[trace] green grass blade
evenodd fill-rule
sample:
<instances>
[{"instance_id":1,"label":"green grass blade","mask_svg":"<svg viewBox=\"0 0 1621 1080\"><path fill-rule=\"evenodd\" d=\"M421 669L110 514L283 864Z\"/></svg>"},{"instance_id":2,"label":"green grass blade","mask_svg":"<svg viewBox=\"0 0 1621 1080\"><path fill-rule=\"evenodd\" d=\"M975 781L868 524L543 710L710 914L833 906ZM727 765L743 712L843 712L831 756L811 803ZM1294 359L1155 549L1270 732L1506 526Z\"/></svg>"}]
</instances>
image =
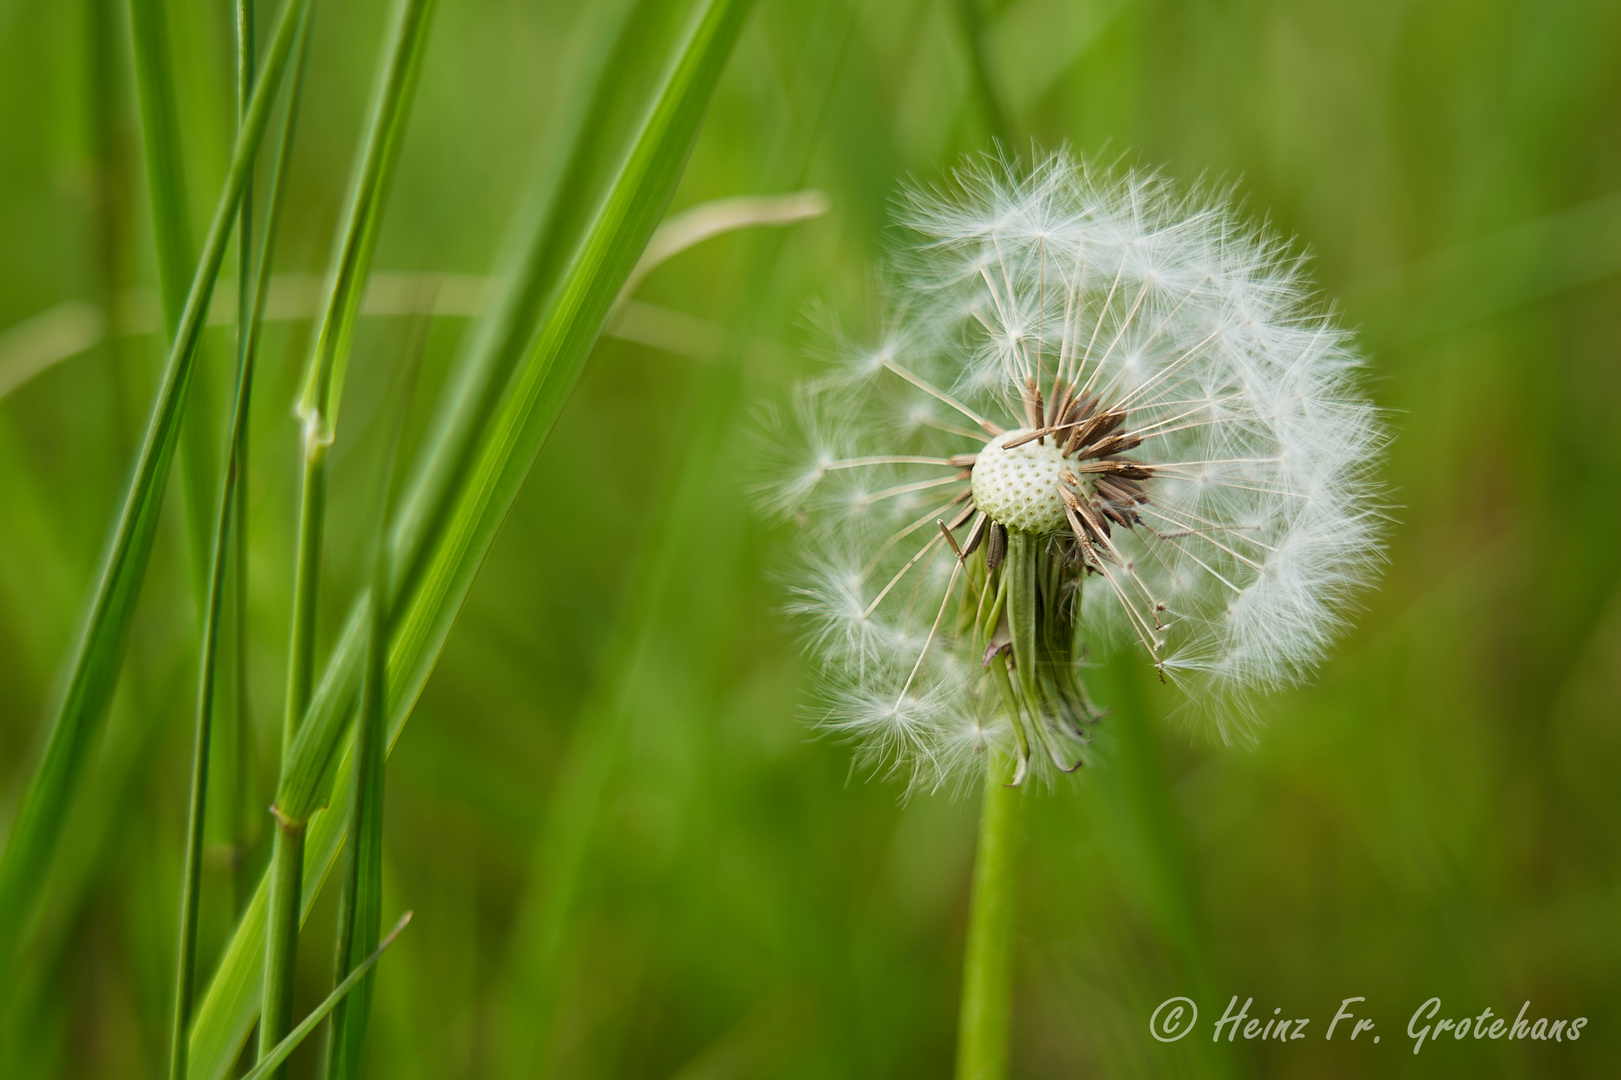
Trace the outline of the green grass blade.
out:
<instances>
[{"instance_id":1,"label":"green grass blade","mask_svg":"<svg viewBox=\"0 0 1621 1080\"><path fill-rule=\"evenodd\" d=\"M222 728L222 762L226 767L221 786L227 794L225 823L233 866L233 909L240 899L242 871L250 844L251 824L247 810L251 770L249 763L252 735L247 652L249 592L247 568L249 532L248 498L235 499L232 591L233 701L228 724ZM237 340L239 369L246 366L250 372L260 324L255 317L255 285L261 293L267 285L269 259L262 259L259 280L254 279L252 231L254 189L251 179L244 192L238 229L239 273ZM256 0L236 0L238 122L245 115L255 75L256 53ZM229 448L230 466L242 491L251 491L249 472L249 426L246 416ZM306 51L301 47L281 148L286 149L288 135L294 126ZM285 153L277 155L271 197L278 186ZM252 382L251 373L244 384L250 417ZM266 250L273 244L273 233L268 231L262 243ZM307 40L307 26L301 32L301 40Z\"/></svg>"},{"instance_id":2,"label":"green grass blade","mask_svg":"<svg viewBox=\"0 0 1621 1080\"><path fill-rule=\"evenodd\" d=\"M353 749L352 792L347 815L350 842L339 902L336 974L345 977L354 969L357 957L374 949L381 929L384 767L386 752L386 650L389 620L385 602L389 572L386 543L388 508L397 455L417 370L427 343L428 316L417 319L414 344L406 351L410 358L395 411L393 430L378 481L370 559L372 564L371 586L365 605L369 626ZM368 975L333 1012L325 1074L328 1080L358 1080L361 1076L374 979Z\"/></svg>"},{"instance_id":3,"label":"green grass blade","mask_svg":"<svg viewBox=\"0 0 1621 1080\"><path fill-rule=\"evenodd\" d=\"M411 920L412 912L407 911L391 931L353 972L312 1012L268 1052L260 1062L244 1076L241 1080L264 1080L285 1063L286 1059L319 1024L371 971L383 953Z\"/></svg>"},{"instance_id":4,"label":"green grass blade","mask_svg":"<svg viewBox=\"0 0 1621 1080\"><path fill-rule=\"evenodd\" d=\"M44 752L24 796L0 865L0 972L8 972L31 922L43 880L78 788L88 753L116 683L127 631L149 557L199 338L244 185L285 68L303 0L288 0L266 59L265 72L234 145L231 163L163 376L131 481L107 547L82 630L76 642L65 689Z\"/></svg>"},{"instance_id":5,"label":"green grass blade","mask_svg":"<svg viewBox=\"0 0 1621 1080\"><path fill-rule=\"evenodd\" d=\"M677 61L667 70L655 102L567 267L500 410L475 448L469 486L457 500L448 525L427 551L421 585L395 599L396 620L388 655L389 745L397 738L445 640L476 569L570 390L622 285L671 197L709 100L751 6L748 0L713 0L684 40ZM342 761L346 715L359 685L365 642L364 608L357 606L348 620L300 730L292 755L292 768L277 796L291 807L341 806L349 790ZM261 957L266 887L263 883L227 950L213 985L198 1012L192 1040L193 1075L213 1079L225 1075L258 1009L256 965ZM316 814L306 840L304 909L309 905L336 852L344 824L339 815ZM338 786L328 795L325 788L335 774Z\"/></svg>"},{"instance_id":6,"label":"green grass blade","mask_svg":"<svg viewBox=\"0 0 1621 1080\"><path fill-rule=\"evenodd\" d=\"M192 786L188 824L170 1064L170 1080L183 1080L187 1074L190 1020L194 1001L196 952L208 784L208 769L229 543L238 540L238 614L245 607L245 576L243 572L245 516L243 512L248 421L257 346L263 319L281 205L282 182L296 125L307 52L309 7L305 7L298 32L301 42L281 139L271 172L270 207L257 266L252 260L250 188L245 186L239 216L241 267L238 301L238 367L227 445L227 467L222 481L210 563L209 586L203 627ZM244 0L238 5L239 49L239 107L244 118L251 98L253 57L251 0ZM249 737L240 682L236 714L238 747ZM245 630L238 626L239 648ZM237 679L245 676L239 661ZM233 780L245 780L245 770ZM235 783L225 789L235 795Z\"/></svg>"},{"instance_id":7,"label":"green grass blade","mask_svg":"<svg viewBox=\"0 0 1621 1080\"><path fill-rule=\"evenodd\" d=\"M152 218L160 294L166 329L172 338L180 326L195 256L186 189L178 112L174 85L166 0L133 0L130 7L130 24L138 102Z\"/></svg>"},{"instance_id":8,"label":"green grass blade","mask_svg":"<svg viewBox=\"0 0 1621 1080\"><path fill-rule=\"evenodd\" d=\"M170 1080L184 1080L186 1073L185 1038L192 1008L210 755L222 600L226 579L226 565L236 491L236 475L234 455L224 474L215 529L202 634L193 762L186 839L170 1067ZM237 375L229 442L234 447L244 424L251 367L248 354L244 351Z\"/></svg>"},{"instance_id":9,"label":"green grass blade","mask_svg":"<svg viewBox=\"0 0 1621 1080\"><path fill-rule=\"evenodd\" d=\"M469 478L454 502L445 528L425 560L420 583L404 605L390 652L392 723L401 724L429 674L480 563L573 386L622 285L652 233L675 186L708 101L751 5L745 0L715 0L707 6L585 240L573 256L569 270L476 453Z\"/></svg>"},{"instance_id":10,"label":"green grass blade","mask_svg":"<svg viewBox=\"0 0 1621 1080\"><path fill-rule=\"evenodd\" d=\"M332 442L354 326L409 113L434 7L433 0L400 0L385 48L380 76L333 261L330 292L319 328L300 407L304 455L288 676L282 742L282 773L286 774L295 737L309 701L314 665L314 648L327 489L327 453ZM264 1003L259 1038L261 1060L272 1051L291 1023L301 901L302 850L307 812L298 812L278 795L272 857L273 884L268 911Z\"/></svg>"},{"instance_id":11,"label":"green grass blade","mask_svg":"<svg viewBox=\"0 0 1621 1080\"><path fill-rule=\"evenodd\" d=\"M333 438L352 333L378 233L378 227L397 160L434 4L432 0L402 0L395 16L366 133L333 258L331 283L311 358L299 409L304 428L304 477L299 528L299 546L283 750L285 756L308 704L313 676L313 644L326 477L326 454ZM299 820L304 816L279 801L282 811Z\"/></svg>"},{"instance_id":12,"label":"green grass blade","mask_svg":"<svg viewBox=\"0 0 1621 1080\"><path fill-rule=\"evenodd\" d=\"M664 24L681 5L639 0L632 5L620 0L604 14L583 66L593 87L584 108L568 112L560 139L559 164L542 172L531 207L520 218L533 219L514 232L523 238L503 260L503 277L510 282L491 316L483 322L458 361L451 391L445 394L409 484L393 536L395 581L391 591L398 594L420 567L420 555L443 521L450 495L465 479L473 446L530 340L569 253L578 242L626 148L616 133L634 126L623 114L643 105L648 95L635 75L663 67L675 33Z\"/></svg>"},{"instance_id":13,"label":"green grass blade","mask_svg":"<svg viewBox=\"0 0 1621 1080\"><path fill-rule=\"evenodd\" d=\"M715 0L706 7L601 206L584 241L579 245L497 412L484 426L468 469L446 515L446 524L421 559L422 570L395 604L399 613L390 650L391 732L398 729L425 682L486 551L579 374L621 287L648 241L674 188L704 109L748 9L748 0ZM321 806L357 682L362 638L352 618L298 736L291 770L285 773L276 799L286 814L305 814Z\"/></svg>"},{"instance_id":14,"label":"green grass blade","mask_svg":"<svg viewBox=\"0 0 1621 1080\"><path fill-rule=\"evenodd\" d=\"M136 84L165 330L171 345L177 337L196 260L185 175L166 0L133 0L129 11ZM191 410L189 418L182 417L180 439L182 512L199 605L206 591L209 514L207 495L211 487L212 455L206 419L198 410ZM210 401L208 368L204 365L193 375L199 397Z\"/></svg>"},{"instance_id":15,"label":"green grass blade","mask_svg":"<svg viewBox=\"0 0 1621 1080\"><path fill-rule=\"evenodd\" d=\"M329 444L333 438L354 326L374 254L378 231L410 113L436 0L400 0L395 12L359 162L351 185L331 269L331 283L298 410L307 427L314 424L314 436Z\"/></svg>"}]
</instances>

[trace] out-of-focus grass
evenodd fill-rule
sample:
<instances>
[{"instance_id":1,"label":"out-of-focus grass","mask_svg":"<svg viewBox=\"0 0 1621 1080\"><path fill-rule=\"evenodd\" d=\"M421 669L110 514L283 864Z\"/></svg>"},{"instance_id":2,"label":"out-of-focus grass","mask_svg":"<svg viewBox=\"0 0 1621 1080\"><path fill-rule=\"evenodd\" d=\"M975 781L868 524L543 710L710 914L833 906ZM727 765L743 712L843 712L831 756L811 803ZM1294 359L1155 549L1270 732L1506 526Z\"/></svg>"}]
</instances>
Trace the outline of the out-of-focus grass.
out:
<instances>
[{"instance_id":1,"label":"out-of-focus grass","mask_svg":"<svg viewBox=\"0 0 1621 1080\"><path fill-rule=\"evenodd\" d=\"M1614 555L1621 509L1621 18L1610 5L1328 3L1236 6L1025 0L980 7L985 66L1015 131L1225 184L1312 248L1317 273L1372 357L1369 385L1398 430L1387 473L1400 505L1387 578L1315 686L1267 701L1257 747L1222 749L1166 720L1175 702L1140 666L1114 661L1097 679L1126 736L1112 765L1027 804L1014 1065L1020 1075L1607 1076L1621 1053L1619 817L1621 598ZM506 1076L526 1045L558 1076L939 1076L949 1068L975 806L851 777L846 751L804 727L799 656L767 572L782 543L749 512L749 406L813 366L807 304L820 301L850 329L870 320L891 195L907 173L925 180L988 138L955 0L856 5L764 1L745 32L678 191L676 209L715 196L821 187L834 212L776 236L727 236L683 254L648 279L639 298L719 325L729 348L708 363L613 339L602 342L493 548L388 772L383 910L418 913L379 971L370 1039L373 1076ZM0 1076L155 1076L165 1057L197 620L177 499L170 498L113 711L49 884L52 900L0 1032ZM61 303L157 283L122 5L0 5L0 328ZM160 367L157 338L120 335L23 383L0 400L0 779L8 828ZM513 207L580 90L581 6L493 1L440 9L374 264L386 271L491 272ZM253 415L251 661L258 808L274 787L297 487L296 395L308 323L267 325ZM386 3L321 5L277 269L320 273L339 208ZM389 423L381 402L408 329L401 319L361 319L334 471L326 579L341 598L362 582L368 453ZM171 8L188 190L217 192L233 125L229 21L219 7L181 0ZM1153 1006L1179 993L1218 1015L1231 995L1313 1020L1307 1039L1282 1045L1162 1046L1146 1034ZM1590 1017L1580 1043L1446 1041L1412 1056L1406 1018L1431 995L1453 1016L1495 1013ZM547 845L560 828L584 845L550 945L527 930L549 898ZM230 868L216 859L205 873L201 969L205 980L234 921ZM298 1012L326 996L334 896L307 923ZM437 395L468 323L440 317L430 332L418 402ZM1341 998L1361 995L1381 1044L1320 1037ZM601 769L590 806L557 796L566 769ZM582 766L592 724L617 715L623 734ZM347 605L323 610L323 656ZM406 455L423 437L425 406L408 421Z\"/></svg>"}]
</instances>

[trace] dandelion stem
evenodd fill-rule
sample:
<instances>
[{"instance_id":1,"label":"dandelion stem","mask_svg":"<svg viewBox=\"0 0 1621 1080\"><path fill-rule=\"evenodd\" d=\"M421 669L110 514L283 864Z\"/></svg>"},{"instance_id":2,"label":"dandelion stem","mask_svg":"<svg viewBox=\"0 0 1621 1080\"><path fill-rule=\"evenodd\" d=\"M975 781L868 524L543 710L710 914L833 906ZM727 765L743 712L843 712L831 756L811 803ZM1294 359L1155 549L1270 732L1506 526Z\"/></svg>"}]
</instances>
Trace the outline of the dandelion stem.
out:
<instances>
[{"instance_id":1,"label":"dandelion stem","mask_svg":"<svg viewBox=\"0 0 1621 1080\"><path fill-rule=\"evenodd\" d=\"M1016 905L1017 854L1024 787L1009 785L1014 763L1008 755L992 753L988 762L973 880L960 1009L956 1080L1002 1080L1008 1073L1013 940Z\"/></svg>"}]
</instances>

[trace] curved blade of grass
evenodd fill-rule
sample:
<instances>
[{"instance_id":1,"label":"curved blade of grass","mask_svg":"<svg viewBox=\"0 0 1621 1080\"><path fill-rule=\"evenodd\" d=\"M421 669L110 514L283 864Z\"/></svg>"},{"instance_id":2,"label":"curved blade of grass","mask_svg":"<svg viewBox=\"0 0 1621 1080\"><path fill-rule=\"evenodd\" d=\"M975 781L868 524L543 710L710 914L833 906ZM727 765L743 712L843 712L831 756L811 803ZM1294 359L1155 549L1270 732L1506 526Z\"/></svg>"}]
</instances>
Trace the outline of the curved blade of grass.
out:
<instances>
[{"instance_id":1,"label":"curved blade of grass","mask_svg":"<svg viewBox=\"0 0 1621 1080\"><path fill-rule=\"evenodd\" d=\"M278 1043L241 1080L264 1080L284 1064L287 1058L335 1007L368 975L383 953L410 921L413 913L408 910L390 932L367 957L324 1001Z\"/></svg>"},{"instance_id":2,"label":"curved blade of grass","mask_svg":"<svg viewBox=\"0 0 1621 1080\"><path fill-rule=\"evenodd\" d=\"M162 379L128 490L108 544L82 630L76 642L65 689L44 751L24 797L0 865L0 972L9 972L18 947L27 935L43 881L83 772L86 758L116 683L127 631L149 557L203 321L246 180L286 66L300 11L307 0L288 0L266 58L265 70L235 142L230 166Z\"/></svg>"},{"instance_id":3,"label":"curved blade of grass","mask_svg":"<svg viewBox=\"0 0 1621 1080\"><path fill-rule=\"evenodd\" d=\"M171 344L177 339L196 258L185 177L166 0L131 0L130 22L134 67L165 330ZM212 464L206 419L193 410L190 419L182 418L180 440L182 509L197 602L201 605L206 589L209 513L207 494L211 486ZM210 400L206 368L194 376L205 400Z\"/></svg>"},{"instance_id":4,"label":"curved blade of grass","mask_svg":"<svg viewBox=\"0 0 1621 1080\"><path fill-rule=\"evenodd\" d=\"M751 5L750 0L712 0L684 42L634 143L570 259L498 414L474 447L469 480L461 486L447 527L426 550L421 584L394 597L395 622L388 657L389 745L397 738L445 640L473 576L572 386L622 285L672 195L704 112ZM347 798L347 771L343 768L345 719L359 684L365 637L364 605L355 606L300 730L278 802L311 810L328 800L337 805ZM192 1039L193 1075L211 1080L224 1076L256 1015L267 890L262 883L226 951L213 985L198 1011ZM306 912L337 851L344 824L339 815L316 814L306 838L303 906ZM410 553L396 522L395 558ZM338 780L329 797L324 788L335 771ZM399 516L414 512L408 503Z\"/></svg>"},{"instance_id":5,"label":"curved blade of grass","mask_svg":"<svg viewBox=\"0 0 1621 1080\"><path fill-rule=\"evenodd\" d=\"M410 111L434 6L433 0L400 0L390 30L361 155L352 183L333 261L332 284L314 347L299 411L303 427L303 469L282 751L283 776L291 762L291 748L308 705L314 669L314 648L327 488L327 453L333 439L355 322ZM291 1021L301 907L303 849L307 812L295 812L279 798L274 808L278 827L273 839L264 978L266 988L259 1038L261 1060L278 1044Z\"/></svg>"},{"instance_id":6,"label":"curved blade of grass","mask_svg":"<svg viewBox=\"0 0 1621 1080\"><path fill-rule=\"evenodd\" d=\"M712 200L690 208L664 222L657 229L621 290L618 303L625 302L653 270L670 258L710 238L740 229L768 225L787 225L823 215L829 208L827 197L817 189L774 196L736 196Z\"/></svg>"}]
</instances>

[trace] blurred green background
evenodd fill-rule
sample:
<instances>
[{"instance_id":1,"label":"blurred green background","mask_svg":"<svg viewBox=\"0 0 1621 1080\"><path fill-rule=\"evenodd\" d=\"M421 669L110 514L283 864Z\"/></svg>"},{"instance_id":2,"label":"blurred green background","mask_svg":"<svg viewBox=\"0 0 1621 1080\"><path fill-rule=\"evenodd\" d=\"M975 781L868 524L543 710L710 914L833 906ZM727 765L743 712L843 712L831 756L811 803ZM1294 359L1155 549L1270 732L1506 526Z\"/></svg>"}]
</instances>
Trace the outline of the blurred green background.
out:
<instances>
[{"instance_id":1,"label":"blurred green background","mask_svg":"<svg viewBox=\"0 0 1621 1080\"><path fill-rule=\"evenodd\" d=\"M763 0L743 34L673 207L723 196L820 188L832 209L818 220L713 239L658 269L637 294L685 332L603 340L513 510L388 769L385 922L409 906L417 919L380 967L370 1066L375 1077L934 1077L950 1071L976 801L917 796L851 771L848 751L807 727L802 660L770 574L787 540L751 513L752 410L814 367L819 321L869 322L897 185L932 177L997 134L1218 182L1313 253L1315 274L1370 356L1368 386L1397 432L1386 475L1399 508L1384 580L1314 686L1266 700L1258 745L1226 748L1168 718L1177 702L1142 663L1099 670L1095 696L1115 708L1116 760L1029 804L1019 920L1014 1069L1017 1076L1613 1077L1621 1056L1621 268L1621 5L1497 0L1163 3L1122 0ZM0 329L0 545L0 824L14 812L156 381L155 269L122 3L0 1ZM51 882L49 908L13 1008L0 1021L0 1076L160 1076L166 1052L198 623L183 529L167 514L117 699ZM579 84L578 55L601 21L591 5L443 0L375 263L380 271L485 274ZM287 318L269 324L252 420L250 666L255 787L234 797L257 831L248 872L266 860L290 596L298 446L291 410L310 324ZM386 4L320 4L278 272L322 273L369 90ZM199 233L222 176L233 124L230 5L177 0L170 7L190 192ZM363 321L335 464L326 645L358 580L368 438L409 321L379 316ZM1407 1018L1432 996L1444 1015L1588 1016L1579 1043L1446 1039L1413 1055ZM230 931L240 891L221 810L204 886L203 979ZM1209 1045L1210 1024L1231 998L1313 1021L1300 1042ZM436 318L407 437L419 435L467 319ZM300 1009L329 988L332 894L304 934ZM1200 1028L1176 1045L1149 1038L1149 1013L1176 994L1199 1002ZM1353 1044L1321 1037L1342 998L1378 1026ZM213 329L205 346L222 412L230 331ZM23 380L29 363L74 354Z\"/></svg>"}]
</instances>

